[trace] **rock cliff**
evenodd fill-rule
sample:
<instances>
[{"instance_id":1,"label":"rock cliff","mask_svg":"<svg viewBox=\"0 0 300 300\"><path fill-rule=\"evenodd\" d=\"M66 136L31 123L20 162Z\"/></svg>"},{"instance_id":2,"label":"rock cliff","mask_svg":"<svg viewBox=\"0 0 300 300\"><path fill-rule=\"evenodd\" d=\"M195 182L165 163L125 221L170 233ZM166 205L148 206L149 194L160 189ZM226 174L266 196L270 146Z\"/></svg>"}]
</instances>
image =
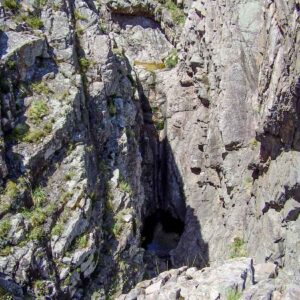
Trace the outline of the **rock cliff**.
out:
<instances>
[{"instance_id":1,"label":"rock cliff","mask_svg":"<svg viewBox=\"0 0 300 300\"><path fill-rule=\"evenodd\" d=\"M300 170L300 76L300 4L299 0L176 0L3 0L0 9L0 189L0 296L9 299L155 299L299 299L300 263Z\"/></svg>"}]
</instances>

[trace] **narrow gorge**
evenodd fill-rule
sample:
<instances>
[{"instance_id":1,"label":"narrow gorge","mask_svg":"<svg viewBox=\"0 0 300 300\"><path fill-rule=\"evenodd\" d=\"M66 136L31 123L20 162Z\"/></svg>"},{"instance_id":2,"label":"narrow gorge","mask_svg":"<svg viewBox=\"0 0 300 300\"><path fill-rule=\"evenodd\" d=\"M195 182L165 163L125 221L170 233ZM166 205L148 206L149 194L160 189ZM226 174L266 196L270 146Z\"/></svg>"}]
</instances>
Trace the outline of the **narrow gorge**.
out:
<instances>
[{"instance_id":1,"label":"narrow gorge","mask_svg":"<svg viewBox=\"0 0 300 300\"><path fill-rule=\"evenodd\" d=\"M0 5L0 286L0 299L117 299L122 300L147 299L234 300L243 299L298 300L300 296L300 89L300 0L7 0L3 0Z\"/></svg>"}]
</instances>

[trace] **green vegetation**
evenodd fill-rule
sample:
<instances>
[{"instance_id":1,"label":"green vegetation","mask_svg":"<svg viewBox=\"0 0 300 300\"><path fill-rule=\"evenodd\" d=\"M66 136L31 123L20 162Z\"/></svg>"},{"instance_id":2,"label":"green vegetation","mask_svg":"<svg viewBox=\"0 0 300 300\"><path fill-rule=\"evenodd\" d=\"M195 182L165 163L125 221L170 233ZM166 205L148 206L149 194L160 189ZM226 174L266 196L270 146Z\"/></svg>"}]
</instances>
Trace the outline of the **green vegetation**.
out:
<instances>
[{"instance_id":1,"label":"green vegetation","mask_svg":"<svg viewBox=\"0 0 300 300\"><path fill-rule=\"evenodd\" d=\"M233 242L230 246L230 258L241 257L246 256L245 244L244 240L238 237L235 237Z\"/></svg>"},{"instance_id":2,"label":"green vegetation","mask_svg":"<svg viewBox=\"0 0 300 300\"><path fill-rule=\"evenodd\" d=\"M158 70L164 69L166 67L165 63L161 62L144 62L135 60L134 62L134 66L137 66L142 68L148 71L152 72Z\"/></svg>"},{"instance_id":3,"label":"green vegetation","mask_svg":"<svg viewBox=\"0 0 300 300\"><path fill-rule=\"evenodd\" d=\"M99 28L101 32L101 33L105 34L103 33L107 33L107 26L103 20L103 18L102 20L100 17L99 21L98 25L99 23Z\"/></svg>"},{"instance_id":4,"label":"green vegetation","mask_svg":"<svg viewBox=\"0 0 300 300\"><path fill-rule=\"evenodd\" d=\"M77 237L76 237L75 241L74 241L72 249L76 250L77 249L81 249L86 248L88 244L88 240L89 236L88 233L85 233L81 235Z\"/></svg>"},{"instance_id":5,"label":"green vegetation","mask_svg":"<svg viewBox=\"0 0 300 300\"><path fill-rule=\"evenodd\" d=\"M84 32L84 29L82 28L77 24L76 23L76 27L75 32L77 36L81 36Z\"/></svg>"},{"instance_id":6,"label":"green vegetation","mask_svg":"<svg viewBox=\"0 0 300 300\"><path fill-rule=\"evenodd\" d=\"M177 6L172 0L160 0L160 1L165 8L169 11L173 20L175 24L180 25L184 23L186 18L184 12L179 8Z\"/></svg>"},{"instance_id":7,"label":"green vegetation","mask_svg":"<svg viewBox=\"0 0 300 300\"><path fill-rule=\"evenodd\" d=\"M226 293L226 300L238 300L240 299L242 294L241 293L241 292L236 289L231 289L233 288L229 289Z\"/></svg>"},{"instance_id":8,"label":"green vegetation","mask_svg":"<svg viewBox=\"0 0 300 300\"><path fill-rule=\"evenodd\" d=\"M19 8L19 5L17 0L4 0L3 3L3 5L5 9L16 10Z\"/></svg>"},{"instance_id":9,"label":"green vegetation","mask_svg":"<svg viewBox=\"0 0 300 300\"><path fill-rule=\"evenodd\" d=\"M39 16L33 15L29 15L21 14L23 15L19 15L15 18L16 22L24 22L31 28L35 30L40 29L43 27L43 23Z\"/></svg>"},{"instance_id":10,"label":"green vegetation","mask_svg":"<svg viewBox=\"0 0 300 300\"><path fill-rule=\"evenodd\" d=\"M164 129L164 120L158 120L154 121L154 124L157 130L159 130L159 131Z\"/></svg>"},{"instance_id":11,"label":"green vegetation","mask_svg":"<svg viewBox=\"0 0 300 300\"><path fill-rule=\"evenodd\" d=\"M33 102L30 107L28 111L28 117L30 121L34 124L40 124L43 118L44 117L49 114L49 109L47 104L45 101L41 100L36 100L38 101Z\"/></svg>"},{"instance_id":12,"label":"green vegetation","mask_svg":"<svg viewBox=\"0 0 300 300\"><path fill-rule=\"evenodd\" d=\"M125 179L124 178L120 178L119 182L118 183L118 187L121 192L126 193L130 195L132 195L132 189L129 183L125 181Z\"/></svg>"},{"instance_id":13,"label":"green vegetation","mask_svg":"<svg viewBox=\"0 0 300 300\"><path fill-rule=\"evenodd\" d=\"M6 63L7 68L11 70L14 70L16 67L16 62L13 60L9 59Z\"/></svg>"},{"instance_id":14,"label":"green vegetation","mask_svg":"<svg viewBox=\"0 0 300 300\"><path fill-rule=\"evenodd\" d=\"M32 192L32 198L35 206L42 206L44 203L46 199L46 197L45 193L41 187L39 187L35 188Z\"/></svg>"},{"instance_id":15,"label":"green vegetation","mask_svg":"<svg viewBox=\"0 0 300 300\"><path fill-rule=\"evenodd\" d=\"M0 197L0 213L4 213L10 210L11 206L12 203L11 203L10 199L7 199L3 197Z\"/></svg>"},{"instance_id":16,"label":"green vegetation","mask_svg":"<svg viewBox=\"0 0 300 300\"><path fill-rule=\"evenodd\" d=\"M249 143L250 146L253 151L257 146L258 144L258 141L255 139L257 138L254 138L250 140Z\"/></svg>"},{"instance_id":17,"label":"green vegetation","mask_svg":"<svg viewBox=\"0 0 300 300\"><path fill-rule=\"evenodd\" d=\"M80 70L81 68L82 72L87 72L88 69L91 65L90 59L89 61L86 57L81 57L79 60Z\"/></svg>"},{"instance_id":18,"label":"green vegetation","mask_svg":"<svg viewBox=\"0 0 300 300\"><path fill-rule=\"evenodd\" d=\"M9 179L6 185L5 191L5 195L6 195L11 198L15 198L17 196L18 192L18 188L16 183L10 180Z\"/></svg>"},{"instance_id":19,"label":"green vegetation","mask_svg":"<svg viewBox=\"0 0 300 300\"><path fill-rule=\"evenodd\" d=\"M84 21L88 19L82 15L78 9L75 9L74 12L74 16L75 20L84 20Z\"/></svg>"},{"instance_id":20,"label":"green vegetation","mask_svg":"<svg viewBox=\"0 0 300 300\"><path fill-rule=\"evenodd\" d=\"M66 223L69 218L70 212L68 209L64 209L64 210L57 221L55 225L52 229L51 231L51 235L56 236L57 236L61 235L64 229Z\"/></svg>"},{"instance_id":21,"label":"green vegetation","mask_svg":"<svg viewBox=\"0 0 300 300\"><path fill-rule=\"evenodd\" d=\"M13 141L19 142L36 143L40 141L45 137L52 132L53 127L52 122L49 121L44 124L42 128L33 128L24 123L20 124L17 124L10 135L10 139ZM44 115L48 114L48 106L42 102L38 102L29 109L28 114L28 118L35 124L40 124Z\"/></svg>"},{"instance_id":22,"label":"green vegetation","mask_svg":"<svg viewBox=\"0 0 300 300\"><path fill-rule=\"evenodd\" d=\"M53 126L52 122L48 121L50 122L46 122L43 126L44 136L46 136L46 134L50 134L52 132Z\"/></svg>"},{"instance_id":23,"label":"green vegetation","mask_svg":"<svg viewBox=\"0 0 300 300\"><path fill-rule=\"evenodd\" d=\"M66 173L65 172L64 179L65 181L69 181L73 179L72 178L76 175L74 171L70 171Z\"/></svg>"},{"instance_id":24,"label":"green vegetation","mask_svg":"<svg viewBox=\"0 0 300 300\"><path fill-rule=\"evenodd\" d=\"M45 82L42 81L38 83L33 83L31 86L32 91L38 94L50 95L49 94L50 90L49 89L47 85L46 86Z\"/></svg>"},{"instance_id":25,"label":"green vegetation","mask_svg":"<svg viewBox=\"0 0 300 300\"><path fill-rule=\"evenodd\" d=\"M47 0L37 0L37 4L38 8L41 8L47 4Z\"/></svg>"},{"instance_id":26,"label":"green vegetation","mask_svg":"<svg viewBox=\"0 0 300 300\"><path fill-rule=\"evenodd\" d=\"M32 143L36 143L41 140L46 136L44 132L40 129L31 129L26 135L23 140L25 142Z\"/></svg>"},{"instance_id":27,"label":"green vegetation","mask_svg":"<svg viewBox=\"0 0 300 300\"><path fill-rule=\"evenodd\" d=\"M0 223L0 240L3 240L8 233L11 227L10 222L9 220L1 220Z\"/></svg>"},{"instance_id":28,"label":"green vegetation","mask_svg":"<svg viewBox=\"0 0 300 300\"><path fill-rule=\"evenodd\" d=\"M112 51L117 57L122 59L123 57L124 59L124 53L125 55L124 49L120 48L113 48Z\"/></svg>"},{"instance_id":29,"label":"green vegetation","mask_svg":"<svg viewBox=\"0 0 300 300\"><path fill-rule=\"evenodd\" d=\"M23 177L19 177L17 181L18 182L11 181L13 180L8 180L6 184L5 190L4 191L4 195L12 199L15 199L18 195L22 189L26 188L26 182L24 178Z\"/></svg>"},{"instance_id":30,"label":"green vegetation","mask_svg":"<svg viewBox=\"0 0 300 300\"><path fill-rule=\"evenodd\" d=\"M32 227L35 227L43 224L46 220L47 216L43 208L39 207L34 207L31 209L25 209L21 212L25 219L27 219Z\"/></svg>"},{"instance_id":31,"label":"green vegetation","mask_svg":"<svg viewBox=\"0 0 300 300\"><path fill-rule=\"evenodd\" d=\"M11 136L10 134L10 139L14 141L23 141L24 137L25 138L29 131L29 126L27 124L23 123L24 124L17 124L13 130L12 131Z\"/></svg>"},{"instance_id":32,"label":"green vegetation","mask_svg":"<svg viewBox=\"0 0 300 300\"><path fill-rule=\"evenodd\" d=\"M0 250L0 256L8 256L11 252L12 248L11 246L7 246L1 249ZM2 299L1 297L0 299Z\"/></svg>"},{"instance_id":33,"label":"green vegetation","mask_svg":"<svg viewBox=\"0 0 300 300\"><path fill-rule=\"evenodd\" d=\"M60 203L64 204L62 205L66 204L73 195L73 193L69 192L65 192L61 195L60 202Z\"/></svg>"},{"instance_id":34,"label":"green vegetation","mask_svg":"<svg viewBox=\"0 0 300 300\"><path fill-rule=\"evenodd\" d=\"M114 223L112 228L112 232L115 237L121 236L120 235L121 233L123 228L124 228L125 223L124 219L123 219L126 214L128 214L132 213L132 209L128 208L129 209L124 209L118 212L114 217Z\"/></svg>"},{"instance_id":35,"label":"green vegetation","mask_svg":"<svg viewBox=\"0 0 300 300\"><path fill-rule=\"evenodd\" d=\"M178 61L178 57L177 50L175 49L173 49L165 59L164 62L167 68L173 68L177 65Z\"/></svg>"},{"instance_id":36,"label":"green vegetation","mask_svg":"<svg viewBox=\"0 0 300 300\"><path fill-rule=\"evenodd\" d=\"M42 240L46 235L46 234L43 227L36 227L32 229L29 233L27 237L30 240Z\"/></svg>"},{"instance_id":37,"label":"green vegetation","mask_svg":"<svg viewBox=\"0 0 300 300\"><path fill-rule=\"evenodd\" d=\"M48 291L47 290L47 283L44 281L40 280L36 280L35 282L34 280L33 287L35 292L38 297L40 297L44 298Z\"/></svg>"}]
</instances>

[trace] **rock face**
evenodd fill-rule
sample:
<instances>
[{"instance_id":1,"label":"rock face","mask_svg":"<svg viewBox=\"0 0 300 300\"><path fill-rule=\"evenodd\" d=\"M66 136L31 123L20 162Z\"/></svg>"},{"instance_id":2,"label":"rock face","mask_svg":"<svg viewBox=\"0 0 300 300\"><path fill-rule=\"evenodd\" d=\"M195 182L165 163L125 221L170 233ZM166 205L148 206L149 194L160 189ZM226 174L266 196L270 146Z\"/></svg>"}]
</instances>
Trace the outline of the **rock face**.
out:
<instances>
[{"instance_id":1,"label":"rock face","mask_svg":"<svg viewBox=\"0 0 300 300\"><path fill-rule=\"evenodd\" d=\"M280 292L276 290L276 286L277 266L271 263L265 263L257 265L253 265L253 260L249 258L239 258L226 261L223 264L211 267L206 267L200 270L195 267L182 267L179 269L174 269L161 273L158 277L145 281L139 283L129 294L120 296L116 299L122 300L131 299L197 299L201 300L210 299L290 299L288 295L292 293L299 293L299 288L292 285L286 286L284 290Z\"/></svg>"},{"instance_id":2,"label":"rock face","mask_svg":"<svg viewBox=\"0 0 300 300\"><path fill-rule=\"evenodd\" d=\"M26 297L56 299L170 299L299 299L300 261L300 189L300 130L299 126L300 70L299 1L223 0L208 1L170 0L25 1L5 1L0 12L0 122L0 293L18 299ZM154 245L156 239L160 241L159 252Z\"/></svg>"}]
</instances>

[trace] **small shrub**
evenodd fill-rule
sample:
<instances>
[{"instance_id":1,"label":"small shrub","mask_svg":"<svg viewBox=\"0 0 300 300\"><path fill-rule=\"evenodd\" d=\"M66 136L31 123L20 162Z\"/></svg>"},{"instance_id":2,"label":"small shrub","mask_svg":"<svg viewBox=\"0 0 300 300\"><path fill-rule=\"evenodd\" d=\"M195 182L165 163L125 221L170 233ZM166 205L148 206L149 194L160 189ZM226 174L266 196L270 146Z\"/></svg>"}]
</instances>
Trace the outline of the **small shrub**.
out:
<instances>
[{"instance_id":1,"label":"small shrub","mask_svg":"<svg viewBox=\"0 0 300 300\"><path fill-rule=\"evenodd\" d=\"M46 235L44 230L43 227L36 227L32 229L29 234L28 237L29 240L36 240L38 241L44 238Z\"/></svg>"},{"instance_id":2,"label":"small shrub","mask_svg":"<svg viewBox=\"0 0 300 300\"><path fill-rule=\"evenodd\" d=\"M64 180L67 181L73 180L71 179L76 175L74 171L71 171L67 172L64 176Z\"/></svg>"},{"instance_id":3,"label":"small shrub","mask_svg":"<svg viewBox=\"0 0 300 300\"><path fill-rule=\"evenodd\" d=\"M18 1L16 0L4 0L3 3L4 8L12 10L17 10L19 7Z\"/></svg>"},{"instance_id":4,"label":"small shrub","mask_svg":"<svg viewBox=\"0 0 300 300\"><path fill-rule=\"evenodd\" d=\"M76 25L76 29L75 32L77 36L81 36L84 32L84 29L82 28L78 25Z\"/></svg>"},{"instance_id":5,"label":"small shrub","mask_svg":"<svg viewBox=\"0 0 300 300\"><path fill-rule=\"evenodd\" d=\"M10 60L10 58L6 63L7 68L11 70L14 70L16 67L16 62L14 60Z\"/></svg>"},{"instance_id":6,"label":"small shrub","mask_svg":"<svg viewBox=\"0 0 300 300\"><path fill-rule=\"evenodd\" d=\"M29 27L36 30L37 29L41 29L43 27L43 23L39 16L35 16L22 14L15 17L15 21L19 23L21 22L25 22Z\"/></svg>"},{"instance_id":7,"label":"small shrub","mask_svg":"<svg viewBox=\"0 0 300 300\"><path fill-rule=\"evenodd\" d=\"M47 4L47 0L37 0L37 6L38 8L42 8Z\"/></svg>"},{"instance_id":8,"label":"small shrub","mask_svg":"<svg viewBox=\"0 0 300 300\"><path fill-rule=\"evenodd\" d=\"M32 195L33 201L35 206L39 207L39 206L43 205L44 201L45 203L46 197L45 193L41 187L38 187L33 190Z\"/></svg>"},{"instance_id":9,"label":"small shrub","mask_svg":"<svg viewBox=\"0 0 300 300\"><path fill-rule=\"evenodd\" d=\"M11 208L11 204L12 204L9 200L5 199L2 199L4 198L0 197L0 213L4 213L10 210Z\"/></svg>"},{"instance_id":10,"label":"small shrub","mask_svg":"<svg viewBox=\"0 0 300 300\"><path fill-rule=\"evenodd\" d=\"M17 196L18 192L18 188L16 183L10 180L9 179L6 185L5 191L5 195L6 195L11 198L15 198Z\"/></svg>"},{"instance_id":11,"label":"small shrub","mask_svg":"<svg viewBox=\"0 0 300 300\"><path fill-rule=\"evenodd\" d=\"M50 90L49 89L47 85L46 86L45 82L41 82L37 83L33 83L31 86L32 91L38 94L50 95L49 94Z\"/></svg>"},{"instance_id":12,"label":"small shrub","mask_svg":"<svg viewBox=\"0 0 300 300\"><path fill-rule=\"evenodd\" d=\"M249 144L252 150L253 150L257 147L258 143L259 142L255 139L257 138L253 138L253 139L249 141Z\"/></svg>"},{"instance_id":13,"label":"small shrub","mask_svg":"<svg viewBox=\"0 0 300 300\"><path fill-rule=\"evenodd\" d=\"M47 217L43 209L39 208L35 208L32 212L29 220L30 224L34 227L42 225L46 221L46 217Z\"/></svg>"},{"instance_id":14,"label":"small shrub","mask_svg":"<svg viewBox=\"0 0 300 300\"><path fill-rule=\"evenodd\" d=\"M53 202L49 204L44 208L44 211L47 216L52 216L57 209L57 207L56 203Z\"/></svg>"},{"instance_id":15,"label":"small shrub","mask_svg":"<svg viewBox=\"0 0 300 300\"><path fill-rule=\"evenodd\" d=\"M82 71L85 72L87 71L91 64L90 60L89 60L85 57L81 57L79 60L79 64Z\"/></svg>"},{"instance_id":16,"label":"small shrub","mask_svg":"<svg viewBox=\"0 0 300 300\"><path fill-rule=\"evenodd\" d=\"M113 54L114 54L119 58L124 58L124 50L121 48L113 48L112 50Z\"/></svg>"},{"instance_id":17,"label":"small shrub","mask_svg":"<svg viewBox=\"0 0 300 300\"><path fill-rule=\"evenodd\" d=\"M57 223L52 229L51 234L54 236L58 236L62 234L64 228L64 224L62 223Z\"/></svg>"},{"instance_id":18,"label":"small shrub","mask_svg":"<svg viewBox=\"0 0 300 300\"><path fill-rule=\"evenodd\" d=\"M23 141L29 143L36 143L42 140L46 135L46 133L42 130L37 128L33 128L35 129L32 129L26 134L22 140Z\"/></svg>"},{"instance_id":19,"label":"small shrub","mask_svg":"<svg viewBox=\"0 0 300 300\"><path fill-rule=\"evenodd\" d=\"M98 25L99 23L99 28L102 34L103 32L103 34L107 33L107 26L103 20L101 19L100 18Z\"/></svg>"},{"instance_id":20,"label":"small shrub","mask_svg":"<svg viewBox=\"0 0 300 300\"><path fill-rule=\"evenodd\" d=\"M130 213L133 211L130 209L123 209L114 216L114 223L112 228L112 232L115 237L121 236L119 235L121 234L123 227L124 229L125 222L123 218L125 215Z\"/></svg>"},{"instance_id":21,"label":"small shrub","mask_svg":"<svg viewBox=\"0 0 300 300\"><path fill-rule=\"evenodd\" d=\"M177 65L178 61L178 57L177 50L175 49L173 49L165 59L164 62L167 68L173 68Z\"/></svg>"},{"instance_id":22,"label":"small shrub","mask_svg":"<svg viewBox=\"0 0 300 300\"><path fill-rule=\"evenodd\" d=\"M129 183L127 182L123 179L121 179L118 184L118 188L119 188L121 192L126 193L128 193L130 196L132 193L132 189Z\"/></svg>"},{"instance_id":23,"label":"small shrub","mask_svg":"<svg viewBox=\"0 0 300 300\"><path fill-rule=\"evenodd\" d=\"M11 136L10 134L10 139L14 141L22 141L28 132L29 130L29 126L27 124L23 123L24 124L17 124L13 130L12 131Z\"/></svg>"},{"instance_id":24,"label":"small shrub","mask_svg":"<svg viewBox=\"0 0 300 300\"><path fill-rule=\"evenodd\" d=\"M2 240L8 233L11 227L10 222L9 220L2 220L0 223L0 240Z\"/></svg>"},{"instance_id":25,"label":"small shrub","mask_svg":"<svg viewBox=\"0 0 300 300\"><path fill-rule=\"evenodd\" d=\"M69 218L70 213L71 212L67 209L66 208L60 216L55 225L52 229L51 231L51 235L56 236L58 236L62 234L64 229L65 225Z\"/></svg>"},{"instance_id":26,"label":"small shrub","mask_svg":"<svg viewBox=\"0 0 300 300\"><path fill-rule=\"evenodd\" d=\"M163 130L164 128L164 120L157 120L156 122L155 120L154 126L155 124L155 128L159 131Z\"/></svg>"},{"instance_id":27,"label":"small shrub","mask_svg":"<svg viewBox=\"0 0 300 300\"><path fill-rule=\"evenodd\" d=\"M31 106L28 111L28 117L30 121L34 124L39 124L46 115L48 115L49 111L49 110L48 106L46 102L42 100L37 100L31 104Z\"/></svg>"},{"instance_id":28,"label":"small shrub","mask_svg":"<svg viewBox=\"0 0 300 300\"><path fill-rule=\"evenodd\" d=\"M37 280L33 282L33 285L35 293L39 298L44 298L47 293L48 293L47 284L45 281L39 280Z\"/></svg>"},{"instance_id":29,"label":"small shrub","mask_svg":"<svg viewBox=\"0 0 300 300\"><path fill-rule=\"evenodd\" d=\"M78 9L75 9L74 14L75 21L76 20L84 20L84 21L88 19L82 15Z\"/></svg>"},{"instance_id":30,"label":"small shrub","mask_svg":"<svg viewBox=\"0 0 300 300\"><path fill-rule=\"evenodd\" d=\"M69 192L64 192L61 196L60 201L62 204L66 204L73 195L73 193Z\"/></svg>"},{"instance_id":31,"label":"small shrub","mask_svg":"<svg viewBox=\"0 0 300 300\"><path fill-rule=\"evenodd\" d=\"M87 247L88 243L88 234L86 233L82 235L77 237L74 243L74 249L82 249Z\"/></svg>"},{"instance_id":32,"label":"small shrub","mask_svg":"<svg viewBox=\"0 0 300 300\"><path fill-rule=\"evenodd\" d=\"M41 17L35 16L27 16L24 21L25 21L27 25L33 29L41 29L43 27L43 23L41 19L39 18Z\"/></svg>"},{"instance_id":33,"label":"small shrub","mask_svg":"<svg viewBox=\"0 0 300 300\"><path fill-rule=\"evenodd\" d=\"M46 134L50 134L52 132L53 126L52 122L47 122L43 125L43 129Z\"/></svg>"},{"instance_id":34,"label":"small shrub","mask_svg":"<svg viewBox=\"0 0 300 300\"><path fill-rule=\"evenodd\" d=\"M242 294L241 293L241 292L236 289L229 289L226 293L226 300L238 300L240 299Z\"/></svg>"},{"instance_id":35,"label":"small shrub","mask_svg":"<svg viewBox=\"0 0 300 300\"><path fill-rule=\"evenodd\" d=\"M3 257L10 255L12 251L12 247L11 246L7 246L2 249L0 249L0 256L5 256ZM6 299L14 299L12 298L3 298ZM2 297L1 299L3 299Z\"/></svg>"},{"instance_id":36,"label":"small shrub","mask_svg":"<svg viewBox=\"0 0 300 300\"><path fill-rule=\"evenodd\" d=\"M163 5L170 13L173 20L175 24L179 25L184 23L186 18L184 12L179 8L177 6L172 0L166 0Z\"/></svg>"},{"instance_id":37,"label":"small shrub","mask_svg":"<svg viewBox=\"0 0 300 300\"><path fill-rule=\"evenodd\" d=\"M245 244L244 240L238 237L235 237L233 242L230 246L230 258L241 257L246 256L245 245Z\"/></svg>"}]
</instances>

